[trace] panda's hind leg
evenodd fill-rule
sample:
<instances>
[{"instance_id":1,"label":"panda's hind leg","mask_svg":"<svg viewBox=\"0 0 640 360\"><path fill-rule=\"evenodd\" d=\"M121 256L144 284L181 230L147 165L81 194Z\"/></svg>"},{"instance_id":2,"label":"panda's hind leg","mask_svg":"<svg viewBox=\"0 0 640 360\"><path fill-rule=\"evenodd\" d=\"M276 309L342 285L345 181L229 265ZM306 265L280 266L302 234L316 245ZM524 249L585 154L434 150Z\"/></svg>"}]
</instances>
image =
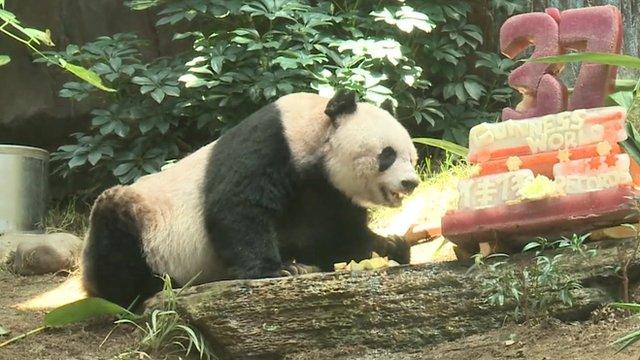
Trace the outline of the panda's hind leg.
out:
<instances>
[{"instance_id":1,"label":"panda's hind leg","mask_svg":"<svg viewBox=\"0 0 640 360\"><path fill-rule=\"evenodd\" d=\"M136 306L163 288L161 279L155 276L145 260L141 242L141 229L148 210L140 196L126 187L118 186L107 190L95 201L90 218L90 227L83 252L82 265L83 285L90 296L100 297L116 303L124 307Z\"/></svg>"}]
</instances>

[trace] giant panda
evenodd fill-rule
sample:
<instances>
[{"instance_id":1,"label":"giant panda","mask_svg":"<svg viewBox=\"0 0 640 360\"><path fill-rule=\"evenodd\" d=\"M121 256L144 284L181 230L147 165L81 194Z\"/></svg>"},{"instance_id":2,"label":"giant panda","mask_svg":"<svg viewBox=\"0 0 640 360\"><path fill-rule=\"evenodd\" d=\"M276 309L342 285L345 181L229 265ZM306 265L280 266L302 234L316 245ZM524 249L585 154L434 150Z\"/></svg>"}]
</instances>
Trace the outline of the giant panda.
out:
<instances>
[{"instance_id":1,"label":"giant panda","mask_svg":"<svg viewBox=\"0 0 640 360\"><path fill-rule=\"evenodd\" d=\"M162 288L160 275L167 274L179 286L222 280L289 276L315 271L331 271L335 262L367 258L374 251L404 264L409 262L409 245L400 237L383 237L370 230L367 224L367 208L376 205L399 207L403 196L412 192L419 182L415 167L417 152L406 129L387 111L368 103L357 102L354 92L339 91L330 99L309 93L289 94L262 108L225 133L217 140L203 147L161 172L144 176L132 185L111 187L101 194L92 207L89 226L81 261L83 283L88 295L104 298L124 306L140 303Z\"/></svg>"}]
</instances>

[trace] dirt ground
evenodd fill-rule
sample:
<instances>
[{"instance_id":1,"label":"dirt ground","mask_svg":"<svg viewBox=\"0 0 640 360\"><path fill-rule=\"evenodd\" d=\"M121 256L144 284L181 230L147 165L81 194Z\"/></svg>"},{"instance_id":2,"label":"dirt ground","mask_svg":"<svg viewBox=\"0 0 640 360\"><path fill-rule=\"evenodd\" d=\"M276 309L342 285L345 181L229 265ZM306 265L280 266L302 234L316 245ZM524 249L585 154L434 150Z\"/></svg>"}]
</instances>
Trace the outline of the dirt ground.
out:
<instances>
[{"instance_id":1,"label":"dirt ground","mask_svg":"<svg viewBox=\"0 0 640 360\"><path fill-rule=\"evenodd\" d=\"M100 345L112 329L114 325L100 321L88 324L71 326L61 329L52 329L25 338L0 349L0 360L79 360L110 359L134 347L136 339L132 332L132 328L120 328L112 333L101 348ZM6 336L0 336L0 342L42 326L45 310L22 310L15 307L31 299L60 285L65 281L67 277L50 275L26 277L15 275L0 268L0 326L11 332Z\"/></svg>"},{"instance_id":2,"label":"dirt ground","mask_svg":"<svg viewBox=\"0 0 640 360\"><path fill-rule=\"evenodd\" d=\"M612 341L625 334L640 327L640 317L623 318L610 316L602 312L590 322L573 324L557 323L531 326L519 325L508 325L501 329L428 348L418 353L393 354L387 351L360 351L356 348L331 354L324 352L320 354L309 353L288 357L295 360L324 359L330 357L336 359L489 359L593 359L604 358L608 360L635 359L640 353L640 345L616 355L616 348L610 345ZM57 360L112 359L134 348L138 338L131 328L119 328L111 334L106 342L100 346L114 326L107 321L98 321L89 324L72 326L57 330L49 330L26 338L0 349L0 360ZM8 336L0 337L0 342L41 326L44 310L27 310L18 308L21 304L63 284L65 277L52 275L29 277L17 276L0 269L0 325L12 333Z\"/></svg>"},{"instance_id":3,"label":"dirt ground","mask_svg":"<svg viewBox=\"0 0 640 360\"><path fill-rule=\"evenodd\" d=\"M384 350L374 351L353 349L347 352L341 351L330 353L307 354L289 357L290 360L358 359L367 360L383 359L388 360L468 360L519 359L542 360L626 360L637 359L640 354L640 346L636 346L616 354L617 348L609 344L619 337L640 328L640 319L635 317L620 319L612 319L591 323L582 323L568 324L559 322L541 325L508 325L501 329L465 338L458 341L443 343L416 353L394 353Z\"/></svg>"}]
</instances>

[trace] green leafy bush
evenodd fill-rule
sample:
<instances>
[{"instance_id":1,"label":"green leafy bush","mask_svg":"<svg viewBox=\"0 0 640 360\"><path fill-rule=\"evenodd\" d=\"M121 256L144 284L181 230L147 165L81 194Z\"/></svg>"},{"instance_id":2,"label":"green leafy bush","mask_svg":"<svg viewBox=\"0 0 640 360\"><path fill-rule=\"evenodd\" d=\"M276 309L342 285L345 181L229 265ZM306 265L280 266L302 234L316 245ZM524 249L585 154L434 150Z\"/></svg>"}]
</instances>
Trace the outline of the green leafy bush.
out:
<instances>
[{"instance_id":1,"label":"green leafy bush","mask_svg":"<svg viewBox=\"0 0 640 360\"><path fill-rule=\"evenodd\" d=\"M345 1L273 0L237 1L179 0L175 1L134 0L127 3L133 9L158 8L158 26L182 25L195 30L174 33L174 39L193 43L192 50L170 58L146 60L143 56L144 42L130 34L119 34L79 46L72 45L57 55L66 60L82 63L101 75L118 92L113 94L98 93L90 86L75 82L65 84L59 95L76 100L96 102L91 129L85 133L73 134L74 144L62 146L54 155L64 176L76 169L88 168L104 183L106 172L122 183L128 183L145 174L158 171L167 160L179 157L211 140L263 105L293 91L309 91L329 95L337 86L355 90L366 100L378 104L388 100L395 106L398 117L415 135L437 136L466 146L468 129L479 122L497 120L497 111L508 104L514 92L504 84L513 62L498 55L492 45L483 53L484 39L482 29L470 21L474 2L456 1ZM496 18L494 26L498 26L503 18L517 10L519 1L493 0L475 4Z\"/></svg>"},{"instance_id":2,"label":"green leafy bush","mask_svg":"<svg viewBox=\"0 0 640 360\"><path fill-rule=\"evenodd\" d=\"M50 65L56 65L101 90L112 92L116 90L104 86L99 76L95 73L82 67L73 64L63 59L57 57L53 58L47 56L37 48L43 45L50 46L54 46L49 29L44 31L37 29L26 27L18 18L15 14L5 9L5 0L0 0L0 35L7 37L22 44L31 51L38 55L38 61L46 62ZM8 64L12 59L7 55L0 54L0 66Z\"/></svg>"},{"instance_id":3,"label":"green leafy bush","mask_svg":"<svg viewBox=\"0 0 640 360\"><path fill-rule=\"evenodd\" d=\"M563 253L553 255L543 253L549 249L570 249L572 253L588 258L596 255L596 250L587 248L585 242L589 234L581 236L574 235L570 238L565 238L552 242L542 238L528 244L523 248L523 252L536 250L531 262L511 264L504 260L500 261L488 261L497 258L509 258L507 254L494 254L484 257L480 254L474 256L475 263L472 268L478 272L487 303L494 306L503 306L511 303L514 307L513 317L516 321L548 316L549 307L555 303L562 303L567 306L571 306L573 302L572 291L582 287L567 271L567 261Z\"/></svg>"}]
</instances>

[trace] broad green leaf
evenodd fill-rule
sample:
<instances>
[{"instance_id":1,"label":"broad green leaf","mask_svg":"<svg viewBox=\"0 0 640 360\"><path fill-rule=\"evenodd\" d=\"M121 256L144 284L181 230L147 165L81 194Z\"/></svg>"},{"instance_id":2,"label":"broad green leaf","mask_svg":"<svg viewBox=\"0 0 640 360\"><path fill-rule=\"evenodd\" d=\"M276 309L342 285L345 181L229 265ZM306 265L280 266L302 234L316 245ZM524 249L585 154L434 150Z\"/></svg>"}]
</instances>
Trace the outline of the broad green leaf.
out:
<instances>
[{"instance_id":1,"label":"broad green leaf","mask_svg":"<svg viewBox=\"0 0 640 360\"><path fill-rule=\"evenodd\" d=\"M136 84L141 85L155 86L155 83L150 79L146 77L136 76L131 79L132 82Z\"/></svg>"},{"instance_id":2,"label":"broad green leaf","mask_svg":"<svg viewBox=\"0 0 640 360\"><path fill-rule=\"evenodd\" d=\"M72 168L83 165L86 163L87 157L86 155L78 155L80 156L75 156L69 161L68 165L71 169Z\"/></svg>"},{"instance_id":3,"label":"broad green leaf","mask_svg":"<svg viewBox=\"0 0 640 360\"><path fill-rule=\"evenodd\" d=\"M151 96L157 103L161 103L163 100L165 96L165 92L161 89L158 88L151 92Z\"/></svg>"},{"instance_id":4,"label":"broad green leaf","mask_svg":"<svg viewBox=\"0 0 640 360\"><path fill-rule=\"evenodd\" d=\"M0 66L1 66L5 65L11 61L10 57L6 55L0 55Z\"/></svg>"},{"instance_id":5,"label":"broad green leaf","mask_svg":"<svg viewBox=\"0 0 640 360\"><path fill-rule=\"evenodd\" d=\"M66 70L99 89L109 92L116 92L116 90L105 86L99 76L94 72L79 66L74 65L68 62L63 59L59 59L60 66Z\"/></svg>"},{"instance_id":6,"label":"broad green leaf","mask_svg":"<svg viewBox=\"0 0 640 360\"><path fill-rule=\"evenodd\" d=\"M584 52L580 53L573 53L555 56L551 56L528 59L527 62L546 63L556 63L579 62L585 62L602 64L633 68L640 68L640 58L632 56L626 55L607 53L603 53Z\"/></svg>"},{"instance_id":7,"label":"broad green leaf","mask_svg":"<svg viewBox=\"0 0 640 360\"><path fill-rule=\"evenodd\" d=\"M114 176L121 176L129 172L135 165L135 163L131 162L124 162L126 163L122 163L116 167L113 171Z\"/></svg>"},{"instance_id":8,"label":"broad green leaf","mask_svg":"<svg viewBox=\"0 0 640 360\"><path fill-rule=\"evenodd\" d=\"M623 107L627 110L629 110L633 104L634 100L634 95L632 91L618 91L618 92L611 94L610 97L616 104Z\"/></svg>"},{"instance_id":9,"label":"broad green leaf","mask_svg":"<svg viewBox=\"0 0 640 360\"><path fill-rule=\"evenodd\" d=\"M626 153L633 158L636 162L640 163L640 145L638 142L639 137L636 136L637 132L631 123L627 123L627 130L629 137L625 140L620 143L624 149Z\"/></svg>"},{"instance_id":10,"label":"broad green leaf","mask_svg":"<svg viewBox=\"0 0 640 360\"><path fill-rule=\"evenodd\" d=\"M464 81L464 87L469 95L474 99L477 100L481 97L484 91L484 89L481 84L478 83L474 81Z\"/></svg>"},{"instance_id":11,"label":"broad green leaf","mask_svg":"<svg viewBox=\"0 0 640 360\"><path fill-rule=\"evenodd\" d=\"M0 336L4 336L9 334L10 332L11 331L4 329L1 325L0 327Z\"/></svg>"},{"instance_id":12,"label":"broad green leaf","mask_svg":"<svg viewBox=\"0 0 640 360\"><path fill-rule=\"evenodd\" d=\"M453 154L463 157L467 156L469 150L467 148L445 140L429 138L415 138L411 140L415 141L414 142L430 146L437 147Z\"/></svg>"},{"instance_id":13,"label":"broad green leaf","mask_svg":"<svg viewBox=\"0 0 640 360\"><path fill-rule=\"evenodd\" d=\"M180 95L180 91L178 87L172 86L163 86L162 89L162 91L166 94L170 96L176 96L176 97Z\"/></svg>"},{"instance_id":14,"label":"broad green leaf","mask_svg":"<svg viewBox=\"0 0 640 360\"><path fill-rule=\"evenodd\" d=\"M117 315L134 316L131 312L122 307L101 298L95 298L93 297L80 300L57 308L46 314L44 320L44 325L48 327L59 327L88 320L94 318L102 316L119 316Z\"/></svg>"},{"instance_id":15,"label":"broad green leaf","mask_svg":"<svg viewBox=\"0 0 640 360\"><path fill-rule=\"evenodd\" d=\"M97 162L101 159L102 155L102 153L98 151L92 151L88 156L88 160L91 164L95 166Z\"/></svg>"}]
</instances>

